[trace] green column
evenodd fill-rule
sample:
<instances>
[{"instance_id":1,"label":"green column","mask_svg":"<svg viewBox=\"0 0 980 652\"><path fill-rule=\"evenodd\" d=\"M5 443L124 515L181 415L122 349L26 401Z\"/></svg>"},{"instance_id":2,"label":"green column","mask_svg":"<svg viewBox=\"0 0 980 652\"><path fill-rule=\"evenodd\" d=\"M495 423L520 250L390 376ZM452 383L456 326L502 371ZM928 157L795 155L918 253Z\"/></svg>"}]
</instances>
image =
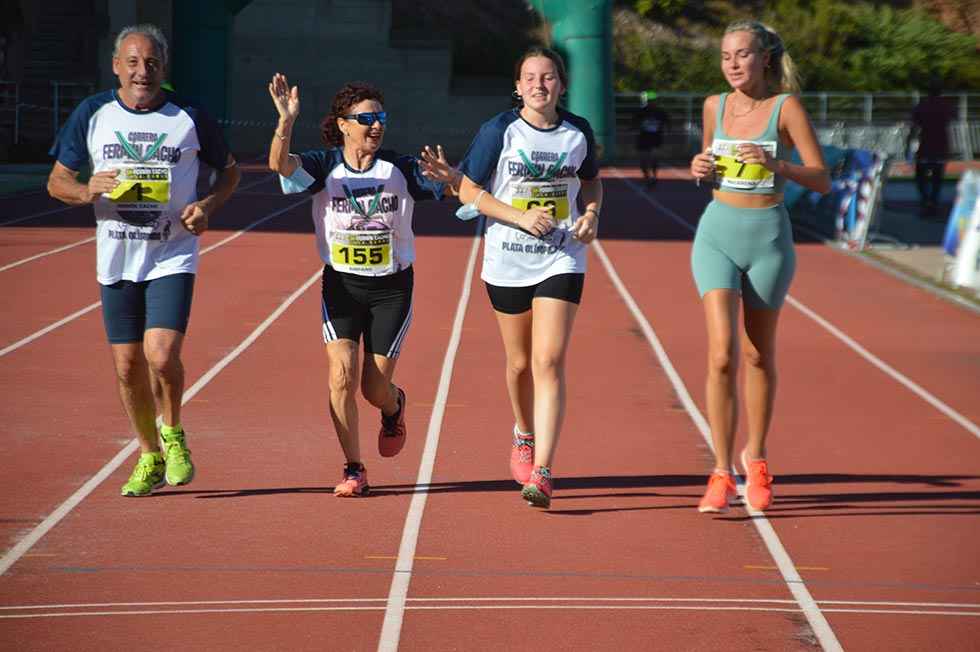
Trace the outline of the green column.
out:
<instances>
[{"instance_id":1,"label":"green column","mask_svg":"<svg viewBox=\"0 0 980 652\"><path fill-rule=\"evenodd\" d=\"M173 43L171 47L171 79L179 95L198 100L209 113L217 118L227 117L227 91L228 51L234 16L251 0L214 0L206 2L195 0L173 0Z\"/></svg>"},{"instance_id":2,"label":"green column","mask_svg":"<svg viewBox=\"0 0 980 652\"><path fill-rule=\"evenodd\" d=\"M597 141L603 148L603 158L609 160L615 158L615 135L614 98L612 80L612 0L533 0L533 6L551 25L554 48L562 54L568 67L569 81L567 104L569 110L588 119L593 128Z\"/></svg>"}]
</instances>

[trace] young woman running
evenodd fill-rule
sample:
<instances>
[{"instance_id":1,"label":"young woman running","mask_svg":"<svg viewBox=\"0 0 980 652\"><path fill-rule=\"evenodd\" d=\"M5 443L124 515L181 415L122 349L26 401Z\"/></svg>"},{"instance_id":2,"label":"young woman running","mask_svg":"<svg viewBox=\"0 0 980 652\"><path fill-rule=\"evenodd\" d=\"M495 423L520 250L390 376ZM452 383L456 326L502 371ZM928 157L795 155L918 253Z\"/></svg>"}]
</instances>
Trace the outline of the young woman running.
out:
<instances>
[{"instance_id":1,"label":"young woman running","mask_svg":"<svg viewBox=\"0 0 980 652\"><path fill-rule=\"evenodd\" d=\"M715 449L715 467L698 510L702 512L723 513L737 493L730 473L737 416L736 375L739 346L746 370L745 387L749 440L740 457L747 481L746 499L751 509L764 510L772 503L772 482L766 457L766 439L772 415L776 384L775 343L778 317L796 267L789 215L782 201L786 178L822 194L830 189L830 179L813 129L801 101L791 93L798 91L795 68L778 34L756 21L741 21L727 27L721 45L721 68L732 91L707 98L703 110L703 151L693 158L690 170L697 181L714 178L713 199L699 221L691 257L694 278L703 302L708 336L707 411ZM743 329L739 343L738 321L740 296L743 304ZM789 163L792 149L798 149L802 164Z\"/></svg>"},{"instance_id":2,"label":"young woman running","mask_svg":"<svg viewBox=\"0 0 980 652\"><path fill-rule=\"evenodd\" d=\"M495 116L481 127L462 164L461 202L473 204L490 219L486 232L482 273L501 333L506 357L506 384L515 418L510 466L514 479L523 485L522 495L531 505L548 508L552 494L551 468L565 407L565 357L576 311L582 294L586 264L586 245L596 237L602 197L593 133L587 121L556 106L569 85L563 61L554 51L537 47L524 54L515 66L516 93L523 106Z\"/></svg>"},{"instance_id":3,"label":"young woman running","mask_svg":"<svg viewBox=\"0 0 980 652\"><path fill-rule=\"evenodd\" d=\"M329 366L330 413L347 462L334 495L345 497L367 495L369 487L360 449L358 413L355 399L358 383L365 399L382 412L378 446L381 457L395 456L405 443L405 391L392 383L396 362L412 318L414 240L412 221L415 200L440 199L446 183L455 195L461 173L447 164L441 149L424 148L421 160L380 149L387 121L382 92L369 84L354 82L344 85L334 97L330 112L322 119L321 132L328 149L311 150L298 155L289 153L291 132L300 111L298 87L289 87L286 76L276 73L268 88L280 118L270 146L269 168L280 174L284 193L307 191L313 195L312 209L318 249L324 264L322 287L322 329ZM363 365L358 367L358 346L363 334L364 348Z\"/></svg>"}]
</instances>

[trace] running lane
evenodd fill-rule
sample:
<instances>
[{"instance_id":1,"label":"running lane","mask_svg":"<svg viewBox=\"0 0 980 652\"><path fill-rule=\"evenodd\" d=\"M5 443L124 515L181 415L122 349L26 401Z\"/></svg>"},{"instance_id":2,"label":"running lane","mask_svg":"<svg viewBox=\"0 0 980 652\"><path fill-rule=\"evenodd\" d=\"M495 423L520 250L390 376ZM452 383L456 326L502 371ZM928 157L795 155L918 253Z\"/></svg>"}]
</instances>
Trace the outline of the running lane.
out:
<instances>
[{"instance_id":1,"label":"running lane","mask_svg":"<svg viewBox=\"0 0 980 652\"><path fill-rule=\"evenodd\" d=\"M141 639L147 631L167 631L179 617L181 644L189 649L241 646L257 649L371 649L376 646L394 561L388 552L397 545L411 493L383 487L411 485L414 479L458 296L470 240L457 237L421 237L417 246L415 316L395 380L407 388L409 440L402 454L386 461L376 454L377 411L362 404L362 446L375 497L346 501L330 495L344 462L328 419L325 363L320 332L318 265L311 235L303 236L303 254L280 236L262 234L251 246L230 247L225 258L211 261L227 272L217 277L202 318L196 301L194 318L228 334L218 343L198 331L200 347L186 353L190 381L228 352L295 291L296 299L257 339L195 395L186 408L190 439L199 474L191 486L164 490L147 499L122 499L116 494L129 469L118 469L0 580L0 615L35 615L0 622L3 639L25 641L23 649L52 649L76 641L92 648L118 648L121 642ZM419 211L418 219L447 219L445 206ZM75 606L9 609L21 604ZM106 456L83 452L96 464Z\"/></svg>"},{"instance_id":2,"label":"running lane","mask_svg":"<svg viewBox=\"0 0 980 652\"><path fill-rule=\"evenodd\" d=\"M10 436L5 440L4 473L0 474L0 489L4 496L0 519L5 552L48 515L133 438L116 391L111 356L105 337L100 309L95 309L0 358L0 391L5 396L0 411ZM237 345L271 311L316 268L318 258L310 234L301 233L272 236L249 232L203 256L195 287L195 299L183 356L188 387ZM91 269L70 269L67 262L53 257L31 263L37 279L47 279L47 284L9 285L11 276L0 276L11 302L10 323L23 318L39 328L99 298ZM308 204L303 204L279 216L281 228L298 230L308 225ZM51 285L64 290L43 301L34 298L31 288L35 287L46 297ZM192 409L184 413L194 446L194 415ZM205 246L231 234L213 231L205 239ZM60 274L65 276L63 284L56 281ZM18 337L28 333L21 327ZM131 459L123 465L129 470Z\"/></svg>"},{"instance_id":3,"label":"running lane","mask_svg":"<svg viewBox=\"0 0 980 652\"><path fill-rule=\"evenodd\" d=\"M980 637L977 541L980 506L980 442L977 437L854 351L800 309L811 309L976 425L980 416L975 399L980 346L975 336L980 322L974 313L960 309L820 244L798 245L798 272L791 291L792 300L782 311L778 344L780 383L769 448L777 500L766 515L845 649L969 649ZM660 273L651 275L649 261L655 257L635 240L604 245L623 279L657 333L700 408L704 411L704 331L701 308L689 272L689 242L660 248L655 258ZM679 218L694 224L707 197L690 193L685 201L670 201L654 194L666 211L628 187L609 195L625 205L646 205L644 219L651 234ZM703 523L716 529L750 521L740 509L726 517ZM754 572L761 577L778 578L773 562L759 563ZM744 445L745 424L743 416L735 451Z\"/></svg>"},{"instance_id":4,"label":"running lane","mask_svg":"<svg viewBox=\"0 0 980 652\"><path fill-rule=\"evenodd\" d=\"M709 463L708 451L598 259L591 255L585 292L573 335L568 363L568 411L555 465L556 494L549 512L525 505L508 470L512 417L504 386L504 358L498 330L481 282L477 278L462 337L421 530L400 639L400 650L459 649L520 649L531 637L563 650L628 649L713 649L721 645L738 649L807 649L811 633L783 581L752 568L771 563L748 522L713 523L694 511ZM648 280L662 270L658 251L668 245L648 241L636 244ZM638 215L613 208L616 217L603 217L631 231ZM682 237L680 229L663 233L663 238Z\"/></svg>"}]
</instances>

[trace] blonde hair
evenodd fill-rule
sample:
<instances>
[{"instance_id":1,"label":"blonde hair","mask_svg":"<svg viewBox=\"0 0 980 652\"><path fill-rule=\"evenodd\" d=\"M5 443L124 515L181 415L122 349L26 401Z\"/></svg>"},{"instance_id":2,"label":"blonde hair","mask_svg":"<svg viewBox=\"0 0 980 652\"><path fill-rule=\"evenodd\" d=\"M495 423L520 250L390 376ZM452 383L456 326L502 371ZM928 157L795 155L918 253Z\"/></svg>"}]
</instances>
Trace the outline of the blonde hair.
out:
<instances>
[{"instance_id":1,"label":"blonde hair","mask_svg":"<svg viewBox=\"0 0 980 652\"><path fill-rule=\"evenodd\" d=\"M730 24L725 30L725 34L742 31L751 32L760 50L769 54L769 62L765 70L765 77L770 90L789 93L796 93L800 91L800 82L797 68L790 55L786 52L782 39L774 30L760 22L752 20L742 20Z\"/></svg>"}]
</instances>

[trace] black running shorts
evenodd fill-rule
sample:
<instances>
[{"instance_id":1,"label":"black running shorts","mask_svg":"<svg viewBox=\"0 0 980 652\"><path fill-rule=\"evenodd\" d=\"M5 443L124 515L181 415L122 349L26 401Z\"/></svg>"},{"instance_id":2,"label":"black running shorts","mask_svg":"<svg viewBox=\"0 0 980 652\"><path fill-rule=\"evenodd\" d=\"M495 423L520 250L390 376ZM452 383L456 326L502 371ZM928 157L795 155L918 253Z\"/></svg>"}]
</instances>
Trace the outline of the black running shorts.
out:
<instances>
[{"instance_id":1,"label":"black running shorts","mask_svg":"<svg viewBox=\"0 0 980 652\"><path fill-rule=\"evenodd\" d=\"M337 271L325 265L322 280L322 313L324 342L329 342L341 339L348 339L357 342L363 334L365 351L391 358L397 357L410 325L412 317L412 297L414 281L413 267L409 267L394 274L383 276L364 276Z\"/></svg>"},{"instance_id":2,"label":"black running shorts","mask_svg":"<svg viewBox=\"0 0 980 652\"><path fill-rule=\"evenodd\" d=\"M543 297L559 299L576 304L580 303L584 285L584 273L568 273L552 276L537 284L529 286L513 287L498 286L485 283L492 306L496 311L507 314L521 314L531 309L533 299Z\"/></svg>"}]
</instances>

